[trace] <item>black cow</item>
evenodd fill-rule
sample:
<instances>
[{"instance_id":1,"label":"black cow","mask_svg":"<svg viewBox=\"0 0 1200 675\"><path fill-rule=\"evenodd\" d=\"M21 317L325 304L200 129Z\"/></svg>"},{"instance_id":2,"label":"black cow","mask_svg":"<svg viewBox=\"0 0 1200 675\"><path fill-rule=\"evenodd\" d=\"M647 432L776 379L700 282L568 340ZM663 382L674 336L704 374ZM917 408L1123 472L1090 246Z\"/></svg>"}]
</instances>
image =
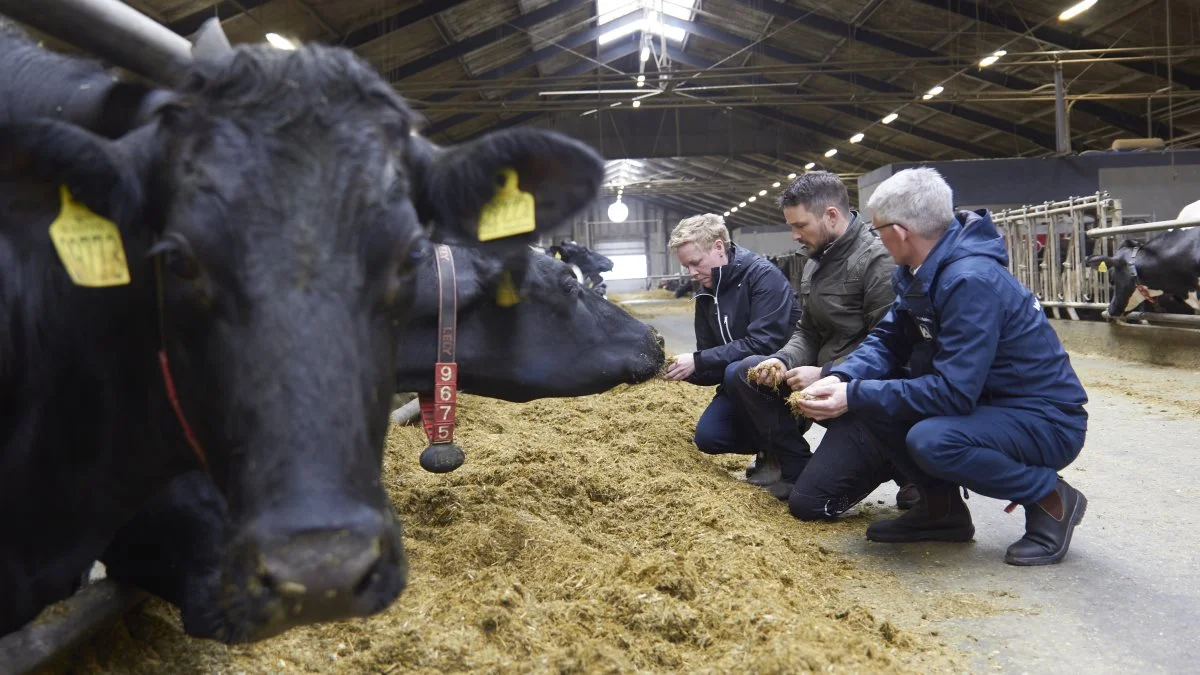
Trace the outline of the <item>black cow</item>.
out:
<instances>
[{"instance_id":1,"label":"black cow","mask_svg":"<svg viewBox=\"0 0 1200 675\"><path fill-rule=\"evenodd\" d=\"M601 159L591 149L552 132L514 129L442 151L413 133L414 115L390 86L349 50L311 45L289 53L262 45L198 56L184 83L166 93L150 122L112 142L65 121L38 118L0 85L0 219L0 591L0 635L17 629L50 603L69 595L82 571L100 556L118 528L174 476L205 464L228 507L230 530L220 563L221 591L236 639L258 639L300 623L371 614L388 606L404 586L406 570L398 526L380 483L381 455L392 391L396 346L413 294L413 275L428 234L469 241L482 235L480 216L512 169L521 191L531 194L538 228L557 225L594 199L604 172ZM111 287L75 286L62 260L72 261L79 279L90 269ZM46 228L52 224L76 230L59 256ZM487 243L507 252L524 249L533 234ZM56 70L42 76L46 100L55 100Z\"/></svg>"},{"instance_id":2,"label":"black cow","mask_svg":"<svg viewBox=\"0 0 1200 675\"><path fill-rule=\"evenodd\" d=\"M498 263L470 249L454 248L458 295L458 381L462 390L497 399L522 402L538 398L578 396L602 392L619 384L642 382L654 376L663 361L662 341L653 329L594 294L585 291L566 265L529 250L518 282L520 302L497 302ZM196 471L178 477L121 529L103 557L110 578L151 592L180 607L185 631L193 636L234 643L248 638L237 630L237 605L220 596L220 567L229 517L225 501L206 472ZM421 264L419 292L396 359L397 391L431 392L437 340L437 295L432 262Z\"/></svg>"},{"instance_id":3,"label":"black cow","mask_svg":"<svg viewBox=\"0 0 1200 675\"><path fill-rule=\"evenodd\" d=\"M1142 289L1150 296L1174 296L1176 306L1181 301L1194 310L1200 309L1200 227L1163 232L1152 237L1143 245L1131 240L1124 241L1113 256L1094 255L1087 258L1087 266L1095 268L1104 262L1113 285L1113 292L1108 311L1111 317L1120 317L1145 301Z\"/></svg>"},{"instance_id":4,"label":"black cow","mask_svg":"<svg viewBox=\"0 0 1200 675\"><path fill-rule=\"evenodd\" d=\"M570 265L577 266L584 278L583 282L590 288L597 291L600 295L604 295L606 285L601 273L611 271L615 265L611 259L571 240L564 240L558 245L552 246L547 249L547 254Z\"/></svg>"}]
</instances>

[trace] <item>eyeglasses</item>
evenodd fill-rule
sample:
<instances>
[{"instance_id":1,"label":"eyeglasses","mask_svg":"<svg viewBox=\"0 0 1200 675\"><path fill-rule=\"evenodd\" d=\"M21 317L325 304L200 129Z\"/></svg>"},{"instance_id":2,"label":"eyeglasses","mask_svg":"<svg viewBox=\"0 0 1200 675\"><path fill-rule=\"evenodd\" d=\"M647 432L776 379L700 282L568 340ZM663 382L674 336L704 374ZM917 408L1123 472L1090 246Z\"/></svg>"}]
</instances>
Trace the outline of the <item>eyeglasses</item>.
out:
<instances>
[{"instance_id":1,"label":"eyeglasses","mask_svg":"<svg viewBox=\"0 0 1200 675\"><path fill-rule=\"evenodd\" d=\"M900 228L905 229L903 225L899 223L891 222L893 223L887 223L877 227L868 228L870 232L876 232L882 229L889 227L895 226Z\"/></svg>"}]
</instances>

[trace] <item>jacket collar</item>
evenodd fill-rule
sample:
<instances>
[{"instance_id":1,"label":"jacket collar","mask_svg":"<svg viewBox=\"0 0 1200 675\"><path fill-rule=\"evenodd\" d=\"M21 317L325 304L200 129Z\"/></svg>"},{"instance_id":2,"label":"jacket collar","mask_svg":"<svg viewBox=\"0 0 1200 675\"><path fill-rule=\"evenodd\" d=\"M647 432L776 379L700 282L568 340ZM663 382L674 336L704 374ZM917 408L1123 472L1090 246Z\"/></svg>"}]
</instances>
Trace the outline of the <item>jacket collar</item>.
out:
<instances>
[{"instance_id":1,"label":"jacket collar","mask_svg":"<svg viewBox=\"0 0 1200 675\"><path fill-rule=\"evenodd\" d=\"M845 232L840 236L827 244L821 249L811 254L810 258L816 262L820 262L827 257L833 258L848 251L854 241L861 235L863 228L863 222L859 219L857 211L851 210L850 222Z\"/></svg>"}]
</instances>

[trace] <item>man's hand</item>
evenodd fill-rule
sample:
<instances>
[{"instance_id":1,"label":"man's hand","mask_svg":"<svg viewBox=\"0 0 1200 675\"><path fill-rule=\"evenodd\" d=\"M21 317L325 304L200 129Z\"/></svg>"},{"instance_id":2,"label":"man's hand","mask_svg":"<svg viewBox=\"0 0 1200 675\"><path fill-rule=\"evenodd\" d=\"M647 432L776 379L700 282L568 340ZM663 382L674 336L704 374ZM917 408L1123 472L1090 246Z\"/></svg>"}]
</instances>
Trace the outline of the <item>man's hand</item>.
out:
<instances>
[{"instance_id":1,"label":"man's hand","mask_svg":"<svg viewBox=\"0 0 1200 675\"><path fill-rule=\"evenodd\" d=\"M834 376L829 376L818 381L800 392L801 398L797 405L806 417L816 420L823 420L835 418L848 411L847 392L847 384Z\"/></svg>"},{"instance_id":2,"label":"man's hand","mask_svg":"<svg viewBox=\"0 0 1200 675\"><path fill-rule=\"evenodd\" d=\"M786 376L786 382L792 391L800 391L810 386L820 379L821 372L821 368L813 366L801 366L787 371Z\"/></svg>"},{"instance_id":3,"label":"man's hand","mask_svg":"<svg viewBox=\"0 0 1200 675\"><path fill-rule=\"evenodd\" d=\"M770 358L749 369L747 373L748 378L751 382L762 386L775 387L784 380L786 367L784 363L778 358Z\"/></svg>"},{"instance_id":4,"label":"man's hand","mask_svg":"<svg viewBox=\"0 0 1200 675\"><path fill-rule=\"evenodd\" d=\"M664 378L668 380L683 380L695 373L694 355L691 353L677 355L665 374Z\"/></svg>"}]
</instances>

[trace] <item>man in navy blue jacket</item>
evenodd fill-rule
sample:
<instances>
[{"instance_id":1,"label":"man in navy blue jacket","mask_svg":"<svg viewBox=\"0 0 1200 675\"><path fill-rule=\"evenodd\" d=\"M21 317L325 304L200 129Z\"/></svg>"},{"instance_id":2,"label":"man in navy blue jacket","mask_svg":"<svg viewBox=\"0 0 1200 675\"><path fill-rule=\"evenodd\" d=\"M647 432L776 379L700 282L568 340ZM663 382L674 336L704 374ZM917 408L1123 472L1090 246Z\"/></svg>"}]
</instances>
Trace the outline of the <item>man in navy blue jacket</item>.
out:
<instances>
[{"instance_id":1,"label":"man in navy blue jacket","mask_svg":"<svg viewBox=\"0 0 1200 675\"><path fill-rule=\"evenodd\" d=\"M695 352L678 355L666 372L666 378L701 385L718 385L716 394L697 424L694 442L706 453L734 453L753 454L765 447L766 441L758 436L753 425L729 394L738 363L750 355L773 353L787 343L800 316L800 307L788 280L778 268L762 256L732 243L722 217L713 213L683 219L672 233L669 244L688 274L703 287L695 297L695 329L697 348ZM803 445L788 455L789 465L780 467L791 476L798 475L811 454L801 436L795 435ZM776 404L786 411L786 404L780 398Z\"/></svg>"},{"instance_id":2,"label":"man in navy blue jacket","mask_svg":"<svg viewBox=\"0 0 1200 675\"><path fill-rule=\"evenodd\" d=\"M844 469L835 481L845 495L831 510L838 512L885 480L887 461L899 466L922 489L922 503L897 519L875 522L867 530L868 539L884 542L967 541L975 534L971 517L956 485L989 496L1024 506L1026 535L1008 548L1004 561L1016 565L1056 564L1067 554L1074 527L1084 516L1087 498L1057 475L1083 448L1087 425L1086 394L1037 299L1008 272L1005 244L986 211L953 213L951 189L934 169L919 168L902 171L880 184L869 200L874 227L898 265L893 281L898 299L856 352L824 378L802 391L802 411L811 418L833 420L815 457L841 455Z\"/></svg>"}]
</instances>

